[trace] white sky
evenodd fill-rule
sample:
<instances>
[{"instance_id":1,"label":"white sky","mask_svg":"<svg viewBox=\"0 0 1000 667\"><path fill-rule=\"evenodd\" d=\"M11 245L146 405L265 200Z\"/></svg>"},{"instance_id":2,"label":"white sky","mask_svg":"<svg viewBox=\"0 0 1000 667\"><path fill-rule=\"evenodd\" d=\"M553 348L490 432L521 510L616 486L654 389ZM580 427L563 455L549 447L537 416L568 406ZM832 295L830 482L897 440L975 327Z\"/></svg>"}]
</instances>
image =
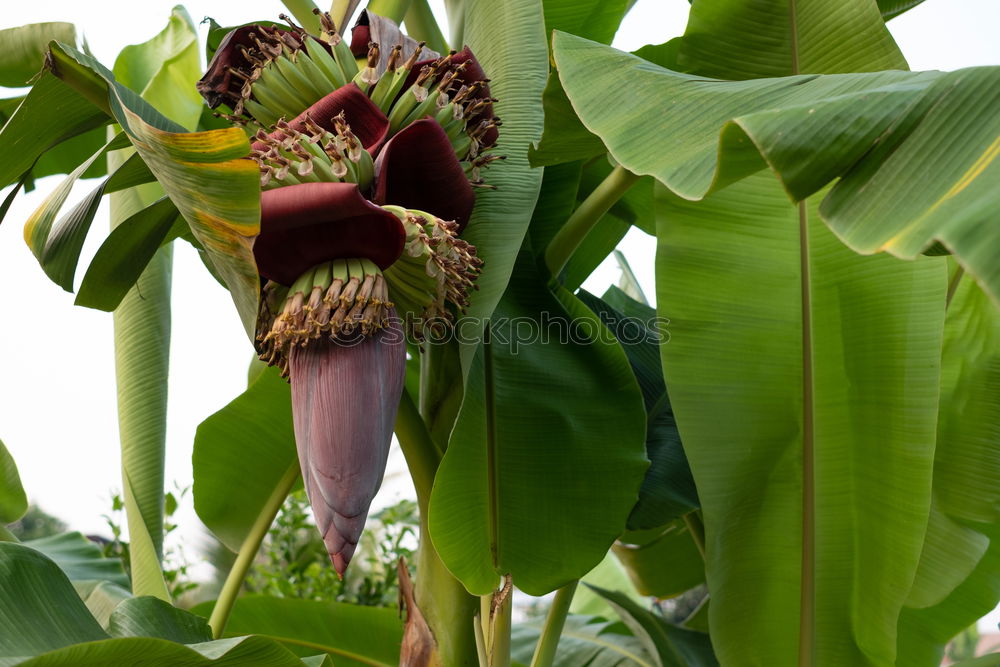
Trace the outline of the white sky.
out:
<instances>
[{"instance_id":1,"label":"white sky","mask_svg":"<svg viewBox=\"0 0 1000 667\"><path fill-rule=\"evenodd\" d=\"M74 299L46 278L22 240L22 224L61 177L40 180L35 192L19 197L0 227L0 284L8 285L0 336L0 437L13 455L30 499L84 532L105 532L101 515L109 511L111 491L120 487L111 315L71 305ZM252 353L227 293L211 279L188 244L178 243L175 252L167 466L167 480L191 485L191 445L197 424L245 389L245 369ZM1000 64L1000 0L931 0L889 23L890 28L913 69L955 69L968 66ZM122 46L147 40L162 29L175 1L145 0L139 3L116 0L44 0L37 2L3 1L0 29L40 21L69 21L78 25L96 56L109 67ZM682 34L688 9L687 0L640 0L620 28L614 45L627 51ZM196 22L209 15L225 26L273 16L284 10L277 0L193 0L184 4ZM647 295L653 296L653 241L634 229L621 244ZM394 449L388 480L375 504L385 505L410 492L402 456ZM602 265L585 286L598 293L619 278L613 260ZM78 282L103 236L93 233L81 257ZM196 536L198 520L189 506L181 514L182 529L188 536ZM74 190L73 202L94 186L91 181ZM106 226L106 216L99 213L94 225L97 232Z\"/></svg>"}]
</instances>

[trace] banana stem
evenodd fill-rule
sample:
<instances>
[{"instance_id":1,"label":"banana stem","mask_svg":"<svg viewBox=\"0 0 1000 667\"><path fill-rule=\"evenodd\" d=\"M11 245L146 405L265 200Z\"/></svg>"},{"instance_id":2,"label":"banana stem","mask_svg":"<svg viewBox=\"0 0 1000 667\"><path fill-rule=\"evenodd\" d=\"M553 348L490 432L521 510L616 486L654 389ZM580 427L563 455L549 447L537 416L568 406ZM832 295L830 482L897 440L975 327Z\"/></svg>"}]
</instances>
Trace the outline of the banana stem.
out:
<instances>
[{"instance_id":1,"label":"banana stem","mask_svg":"<svg viewBox=\"0 0 1000 667\"><path fill-rule=\"evenodd\" d=\"M705 532L704 525L696 509L684 515L683 518L687 527L698 550L704 560L706 555L705 538Z\"/></svg>"},{"instance_id":2,"label":"banana stem","mask_svg":"<svg viewBox=\"0 0 1000 667\"><path fill-rule=\"evenodd\" d=\"M579 582L575 580L557 590L548 614L531 663L530 667L552 667L559 641L574 594Z\"/></svg>"},{"instance_id":3,"label":"banana stem","mask_svg":"<svg viewBox=\"0 0 1000 667\"><path fill-rule=\"evenodd\" d=\"M225 627L248 571L266 535L278 512L298 478L300 473L297 459L283 475L265 504L242 544L236 559L227 577L209 620L209 624L213 632L213 638L218 639L222 637Z\"/></svg>"},{"instance_id":4,"label":"banana stem","mask_svg":"<svg viewBox=\"0 0 1000 667\"><path fill-rule=\"evenodd\" d=\"M319 17L312 12L317 7L312 0L282 0L282 2L299 24L309 32L315 35L319 35L322 29Z\"/></svg>"},{"instance_id":5,"label":"banana stem","mask_svg":"<svg viewBox=\"0 0 1000 667\"><path fill-rule=\"evenodd\" d=\"M370 0L367 7L369 11L377 15L388 18L398 24L402 22L410 7L411 0Z\"/></svg>"},{"instance_id":6,"label":"banana stem","mask_svg":"<svg viewBox=\"0 0 1000 667\"><path fill-rule=\"evenodd\" d=\"M409 468L417 495L421 516L425 515L434 478L441 454L432 440L413 400L408 391L404 390L401 399L396 420L395 431Z\"/></svg>"},{"instance_id":7,"label":"banana stem","mask_svg":"<svg viewBox=\"0 0 1000 667\"><path fill-rule=\"evenodd\" d=\"M611 172L570 216L550 242L545 253L545 262L552 276L558 277L572 255L590 231L604 215L627 191L640 177L617 165Z\"/></svg>"},{"instance_id":8,"label":"banana stem","mask_svg":"<svg viewBox=\"0 0 1000 667\"><path fill-rule=\"evenodd\" d=\"M426 0L413 0L404 18L407 34L415 39L425 41L430 48L445 55L449 50L449 46Z\"/></svg>"}]
</instances>

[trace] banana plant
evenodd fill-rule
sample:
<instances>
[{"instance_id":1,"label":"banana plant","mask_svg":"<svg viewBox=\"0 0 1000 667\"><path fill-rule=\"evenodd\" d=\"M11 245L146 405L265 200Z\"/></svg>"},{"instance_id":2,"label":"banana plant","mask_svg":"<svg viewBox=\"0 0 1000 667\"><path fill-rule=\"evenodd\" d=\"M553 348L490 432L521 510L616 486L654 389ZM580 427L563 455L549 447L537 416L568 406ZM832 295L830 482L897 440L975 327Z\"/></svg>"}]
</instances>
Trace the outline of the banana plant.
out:
<instances>
[{"instance_id":1,"label":"banana plant","mask_svg":"<svg viewBox=\"0 0 1000 667\"><path fill-rule=\"evenodd\" d=\"M27 223L25 237L47 275L70 291L100 197L111 195L114 224L77 288L78 304L116 312L125 494L134 546L131 591L75 590L41 545L0 544L0 581L44 581L46 594L30 601L25 585L0 586L0 608L24 608L28 619L0 657L37 664L130 664L131 655L192 664L240 664L571 665L937 665L946 642L1000 600L1000 569L993 546L1000 421L997 381L1000 237L989 215L997 207L1000 68L910 73L884 22L920 2L787 0L698 0L683 37L628 54L607 46L633 3L626 0L456 0L448 6L451 44L424 0L374 0L355 17L358 2L336 1L326 13L307 0L286 0L289 15L208 30L208 66L200 67L191 21L178 9L160 37L124 51L111 70L76 48L66 26L28 26L0 36L45 60L27 95L3 107L1 184L17 190L43 174L68 174ZM163 428L169 317L169 244L179 238L197 247L209 271L229 290L257 364L242 395L201 424L194 442L195 506L201 520L237 557L217 600L188 614L167 603L160 573ZM240 596L243 580L288 492L303 483L335 571L345 574L383 472L393 431L405 455L421 511L416 580L400 575L406 620L348 605ZM657 237L655 312L628 281L599 298L578 287L632 226ZM533 596L556 594L543 624L511 627L513 587ZM60 216L75 180L99 174L105 179L83 202ZM20 501L16 475L4 474L0 494L13 515ZM672 600L673 615L642 607L643 595ZM43 634L29 622L61 604ZM23 81L25 64L2 64Z\"/></svg>"}]
</instances>

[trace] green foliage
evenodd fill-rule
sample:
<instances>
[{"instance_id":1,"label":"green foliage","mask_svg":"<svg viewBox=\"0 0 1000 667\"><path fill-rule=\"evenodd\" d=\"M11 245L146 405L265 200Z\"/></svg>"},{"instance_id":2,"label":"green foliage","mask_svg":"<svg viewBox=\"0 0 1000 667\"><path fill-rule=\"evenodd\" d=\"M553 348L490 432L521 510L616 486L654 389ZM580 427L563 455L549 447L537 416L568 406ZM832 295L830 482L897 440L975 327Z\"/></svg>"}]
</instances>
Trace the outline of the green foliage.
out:
<instances>
[{"instance_id":1,"label":"green foliage","mask_svg":"<svg viewBox=\"0 0 1000 667\"><path fill-rule=\"evenodd\" d=\"M335 601L370 606L396 607L399 597L397 563L401 557L412 567L416 539L417 515L416 503L406 500L375 513L370 518L346 576L341 580L330 565L328 553L312 519L304 489L288 495L262 546L262 551L248 573L245 585L246 591L275 597L325 601Z\"/></svg>"},{"instance_id":2,"label":"green foliage","mask_svg":"<svg viewBox=\"0 0 1000 667\"><path fill-rule=\"evenodd\" d=\"M616 342L609 342L603 324L575 297L556 284L544 285L528 252L523 252L516 267L516 276L497 309L498 324L475 357L466 388L465 399L431 494L429 516L430 534L443 561L471 592L482 595L492 592L502 574L511 574L525 593L542 595L588 572L603 558L635 503L646 466L644 412L641 393L624 352ZM603 397L582 414L573 408L597 394ZM561 391L539 393L539 389L558 380ZM530 335L531 344L520 345L520 338ZM516 323L532 326L526 334Z\"/></svg>"}]
</instances>

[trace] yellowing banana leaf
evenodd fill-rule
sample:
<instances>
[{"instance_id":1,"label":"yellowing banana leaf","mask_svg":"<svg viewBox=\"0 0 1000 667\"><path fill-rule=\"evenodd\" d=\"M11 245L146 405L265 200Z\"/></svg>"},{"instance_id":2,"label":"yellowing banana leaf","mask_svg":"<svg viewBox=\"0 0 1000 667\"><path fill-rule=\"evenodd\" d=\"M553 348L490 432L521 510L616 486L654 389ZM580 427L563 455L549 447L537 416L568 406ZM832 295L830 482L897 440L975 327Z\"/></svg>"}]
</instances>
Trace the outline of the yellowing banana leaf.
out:
<instances>
[{"instance_id":1,"label":"yellowing banana leaf","mask_svg":"<svg viewBox=\"0 0 1000 667\"><path fill-rule=\"evenodd\" d=\"M46 274L66 291L72 291L75 273L81 251L103 195L152 180L152 175L142 160L135 156L125 162L58 221L55 220L66 201L75 183L96 162L104 159L108 153L129 145L125 133L118 133L115 137L67 176L26 221L24 232L25 239Z\"/></svg>"},{"instance_id":2,"label":"yellowing banana leaf","mask_svg":"<svg viewBox=\"0 0 1000 667\"><path fill-rule=\"evenodd\" d=\"M259 230L259 179L255 164L242 158L249 154L249 141L239 128L186 133L183 128L160 114L135 93L117 83L110 72L90 57L64 45L54 44L51 48L51 69L96 105L109 111L129 137L136 150L190 226L195 237L205 249L214 266L229 288L248 335L252 337L259 285L251 250L252 239Z\"/></svg>"}]
</instances>

